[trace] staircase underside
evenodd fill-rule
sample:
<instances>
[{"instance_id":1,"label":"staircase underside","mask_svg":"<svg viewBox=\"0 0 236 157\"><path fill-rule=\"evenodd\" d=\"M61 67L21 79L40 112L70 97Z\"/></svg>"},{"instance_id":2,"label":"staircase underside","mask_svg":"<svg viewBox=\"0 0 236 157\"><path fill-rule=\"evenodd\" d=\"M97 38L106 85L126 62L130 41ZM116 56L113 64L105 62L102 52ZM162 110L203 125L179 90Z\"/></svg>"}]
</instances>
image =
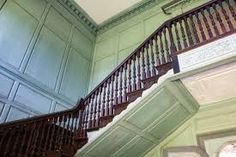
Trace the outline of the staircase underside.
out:
<instances>
[{"instance_id":1,"label":"staircase underside","mask_svg":"<svg viewBox=\"0 0 236 157\"><path fill-rule=\"evenodd\" d=\"M142 97L139 98L134 102L129 105L127 109L113 119L113 122L109 123L106 127L94 132L88 134L89 140L88 144L83 147L77 154L76 156L85 157L108 157L112 156L121 157L136 157L144 155L149 150L155 146L184 122L198 111L198 104L185 88L180 80L172 81L165 78L169 75L173 76L172 71L168 71L170 72L160 79L158 84L154 84L151 88L143 92Z\"/></svg>"}]
</instances>

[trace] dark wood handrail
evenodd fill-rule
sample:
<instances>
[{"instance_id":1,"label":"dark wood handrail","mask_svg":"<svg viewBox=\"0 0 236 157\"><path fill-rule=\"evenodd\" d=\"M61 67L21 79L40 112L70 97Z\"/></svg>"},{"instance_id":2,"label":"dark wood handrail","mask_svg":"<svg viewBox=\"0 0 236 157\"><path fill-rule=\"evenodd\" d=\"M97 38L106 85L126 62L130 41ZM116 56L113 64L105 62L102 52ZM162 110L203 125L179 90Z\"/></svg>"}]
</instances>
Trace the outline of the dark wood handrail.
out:
<instances>
[{"instance_id":1,"label":"dark wood handrail","mask_svg":"<svg viewBox=\"0 0 236 157\"><path fill-rule=\"evenodd\" d=\"M159 77L165 74L168 70L173 69L175 73L179 72L179 65L177 55L183 52L210 42L231 34L236 32L236 0L211 0L211 1L168 20L159 27L143 42L98 85L82 100L73 108L68 110L34 117L0 124L0 156L4 157L13 156L17 154L22 154L22 156L32 156L37 154L39 156L51 156L51 154L64 153L74 155L77 149L83 146L87 141L87 132L95 130L103 127L111 121L115 116L128 107L126 106L141 96L142 92L158 81Z\"/></svg>"}]
</instances>

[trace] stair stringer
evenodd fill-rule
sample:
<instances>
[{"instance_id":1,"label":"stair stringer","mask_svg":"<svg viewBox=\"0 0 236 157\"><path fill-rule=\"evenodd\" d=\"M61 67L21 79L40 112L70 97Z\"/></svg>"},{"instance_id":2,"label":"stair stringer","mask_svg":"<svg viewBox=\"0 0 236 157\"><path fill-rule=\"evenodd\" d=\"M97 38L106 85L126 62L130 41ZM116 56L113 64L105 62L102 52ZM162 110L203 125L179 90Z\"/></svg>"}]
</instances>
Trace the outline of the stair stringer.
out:
<instances>
[{"instance_id":1,"label":"stair stringer","mask_svg":"<svg viewBox=\"0 0 236 157\"><path fill-rule=\"evenodd\" d=\"M144 91L141 97L137 98L134 102L130 103L126 110L122 111L119 115L115 116L112 122L105 127L93 132L88 133L88 138L89 140L87 144L79 150L75 156L86 157L124 156L124 152L130 156L141 156L149 150L160 143L164 139L172 132L178 128L182 124L196 113L199 107L198 103L195 100L184 87L180 80L173 80L172 78L174 75L171 69L168 73L160 77L159 81L150 88ZM159 110L158 102L155 101L155 98L162 97L163 93L169 95L167 102L171 103L160 113L150 114L149 117L143 118L140 123L141 126L139 126L138 122L135 122L136 117L141 113L144 113L149 110L148 105L150 107L156 104L155 110ZM165 127L165 122L169 119L173 118L174 115L177 115L178 123L172 127L168 126L168 123ZM155 134L155 130L160 130L161 125L163 129L164 127L168 128L164 133L159 135L159 137ZM131 152L139 152L133 150L140 150L139 147L145 148L141 153L135 154ZM146 120L151 120L148 124L144 124ZM138 145L140 143L146 145L144 146ZM161 101L165 101L164 99Z\"/></svg>"}]
</instances>

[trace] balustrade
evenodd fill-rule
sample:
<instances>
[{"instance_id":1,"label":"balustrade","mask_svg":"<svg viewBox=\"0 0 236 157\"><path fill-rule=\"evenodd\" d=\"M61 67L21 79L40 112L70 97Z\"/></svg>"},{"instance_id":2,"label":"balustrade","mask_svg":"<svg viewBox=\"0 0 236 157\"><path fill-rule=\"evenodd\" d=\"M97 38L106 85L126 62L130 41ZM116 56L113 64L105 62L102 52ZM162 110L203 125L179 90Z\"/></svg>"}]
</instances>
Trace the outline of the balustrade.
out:
<instances>
[{"instance_id":1,"label":"balustrade","mask_svg":"<svg viewBox=\"0 0 236 157\"><path fill-rule=\"evenodd\" d=\"M179 72L177 55L190 49L207 43L235 32L236 28L236 0L213 0L205 4L167 21L162 25L152 34L112 72L93 90L80 103L77 108L66 111L8 123L0 125L0 156L7 157L19 155L24 156L49 156L54 153L65 153L73 155L77 149L84 145L87 141L87 131L92 131L104 126L110 122L112 118L126 108L128 104L132 102L141 95L144 90L149 88L153 84L157 82L159 78L169 70L173 68L174 72Z\"/></svg>"}]
</instances>

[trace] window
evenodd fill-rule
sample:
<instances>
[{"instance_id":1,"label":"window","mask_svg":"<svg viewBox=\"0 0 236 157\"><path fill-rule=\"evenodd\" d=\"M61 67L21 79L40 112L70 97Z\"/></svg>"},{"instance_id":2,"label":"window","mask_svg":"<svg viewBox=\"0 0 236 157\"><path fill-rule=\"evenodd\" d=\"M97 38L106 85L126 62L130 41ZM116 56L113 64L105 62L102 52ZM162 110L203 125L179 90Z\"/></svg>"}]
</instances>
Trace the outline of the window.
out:
<instances>
[{"instance_id":1,"label":"window","mask_svg":"<svg viewBox=\"0 0 236 157\"><path fill-rule=\"evenodd\" d=\"M226 144L222 147L221 148L219 153L219 157L236 157L236 140L235 142L231 142Z\"/></svg>"}]
</instances>

